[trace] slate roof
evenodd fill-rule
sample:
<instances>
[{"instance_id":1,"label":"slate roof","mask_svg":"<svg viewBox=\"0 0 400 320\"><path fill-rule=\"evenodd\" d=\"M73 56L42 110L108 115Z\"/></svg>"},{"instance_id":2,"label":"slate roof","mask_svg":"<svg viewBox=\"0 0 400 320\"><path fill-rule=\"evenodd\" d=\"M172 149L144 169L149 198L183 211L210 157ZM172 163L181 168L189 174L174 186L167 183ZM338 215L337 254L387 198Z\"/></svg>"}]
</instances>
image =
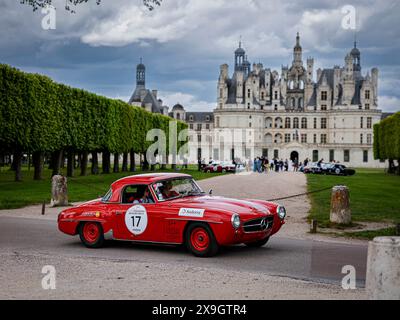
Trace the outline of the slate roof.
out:
<instances>
[{"instance_id":1,"label":"slate roof","mask_svg":"<svg viewBox=\"0 0 400 320\"><path fill-rule=\"evenodd\" d=\"M213 123L214 121L214 116L213 112L187 112L186 115L186 122L190 123L192 122L196 122ZM207 122L207 117L210 117L210 120L208 121ZM193 121L190 121L190 118L193 117Z\"/></svg>"}]
</instances>

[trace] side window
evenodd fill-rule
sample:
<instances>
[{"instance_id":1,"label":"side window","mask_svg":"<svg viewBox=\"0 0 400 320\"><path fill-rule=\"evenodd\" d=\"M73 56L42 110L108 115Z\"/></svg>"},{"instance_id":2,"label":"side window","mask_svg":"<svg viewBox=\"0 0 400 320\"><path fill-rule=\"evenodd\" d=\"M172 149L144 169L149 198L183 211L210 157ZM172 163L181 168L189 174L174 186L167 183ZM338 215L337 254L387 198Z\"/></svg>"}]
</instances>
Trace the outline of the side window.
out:
<instances>
[{"instance_id":1,"label":"side window","mask_svg":"<svg viewBox=\"0 0 400 320\"><path fill-rule=\"evenodd\" d=\"M110 200L112 196L112 190L110 189L102 199L102 202L106 202L110 201Z\"/></svg>"},{"instance_id":2,"label":"side window","mask_svg":"<svg viewBox=\"0 0 400 320\"><path fill-rule=\"evenodd\" d=\"M125 204L131 204L150 203L154 203L154 201L147 185L131 185L124 188L122 194L122 203Z\"/></svg>"}]
</instances>

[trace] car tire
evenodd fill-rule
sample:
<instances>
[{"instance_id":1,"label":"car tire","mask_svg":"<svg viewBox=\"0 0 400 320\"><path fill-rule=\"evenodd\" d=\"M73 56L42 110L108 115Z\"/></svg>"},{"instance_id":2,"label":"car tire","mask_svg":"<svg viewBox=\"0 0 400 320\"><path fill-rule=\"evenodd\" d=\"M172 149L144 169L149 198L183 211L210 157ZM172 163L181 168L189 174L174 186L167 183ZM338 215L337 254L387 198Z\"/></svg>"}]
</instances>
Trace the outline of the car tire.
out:
<instances>
[{"instance_id":1,"label":"car tire","mask_svg":"<svg viewBox=\"0 0 400 320\"><path fill-rule=\"evenodd\" d=\"M335 172L336 175L340 175L340 173L341 173L339 168L337 168L336 167Z\"/></svg>"},{"instance_id":2,"label":"car tire","mask_svg":"<svg viewBox=\"0 0 400 320\"><path fill-rule=\"evenodd\" d=\"M207 224L201 223L192 223L187 228L185 237L186 245L188 249L194 256L203 258L215 256L217 254L219 247L214 235L211 229Z\"/></svg>"},{"instance_id":3,"label":"car tire","mask_svg":"<svg viewBox=\"0 0 400 320\"><path fill-rule=\"evenodd\" d=\"M246 246L251 247L261 247L265 245L266 245L270 238L271 237L267 237L267 238L257 241L248 243L246 243L245 242Z\"/></svg>"},{"instance_id":4,"label":"car tire","mask_svg":"<svg viewBox=\"0 0 400 320\"><path fill-rule=\"evenodd\" d=\"M84 245L88 248L99 248L103 246L105 241L103 229L100 223L96 222L85 222L80 224L79 229L79 233L80 239Z\"/></svg>"}]
</instances>

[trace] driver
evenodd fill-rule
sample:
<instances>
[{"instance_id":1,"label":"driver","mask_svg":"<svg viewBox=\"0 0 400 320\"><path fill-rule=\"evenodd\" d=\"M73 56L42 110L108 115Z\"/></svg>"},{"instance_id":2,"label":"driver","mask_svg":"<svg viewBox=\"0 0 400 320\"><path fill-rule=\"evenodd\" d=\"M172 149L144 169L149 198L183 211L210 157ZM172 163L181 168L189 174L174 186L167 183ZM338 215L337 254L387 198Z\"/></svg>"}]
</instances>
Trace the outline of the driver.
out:
<instances>
[{"instance_id":1,"label":"driver","mask_svg":"<svg viewBox=\"0 0 400 320\"><path fill-rule=\"evenodd\" d=\"M179 195L180 194L173 190L172 191L173 186L171 181L167 181L163 189L162 194L165 199L173 198L174 197L178 197Z\"/></svg>"},{"instance_id":2,"label":"driver","mask_svg":"<svg viewBox=\"0 0 400 320\"><path fill-rule=\"evenodd\" d=\"M149 188L146 188L144 192L143 197L138 200L136 200L135 199L134 204L150 204L154 203L154 201L150 193Z\"/></svg>"}]
</instances>

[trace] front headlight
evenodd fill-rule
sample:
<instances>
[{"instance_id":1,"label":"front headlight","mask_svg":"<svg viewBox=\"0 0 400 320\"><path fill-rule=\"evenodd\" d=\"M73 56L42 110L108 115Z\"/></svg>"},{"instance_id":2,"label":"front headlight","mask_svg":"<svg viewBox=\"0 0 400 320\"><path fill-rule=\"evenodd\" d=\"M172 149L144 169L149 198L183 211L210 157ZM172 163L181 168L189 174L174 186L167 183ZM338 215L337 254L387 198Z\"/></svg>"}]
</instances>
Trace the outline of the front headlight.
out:
<instances>
[{"instance_id":1,"label":"front headlight","mask_svg":"<svg viewBox=\"0 0 400 320\"><path fill-rule=\"evenodd\" d=\"M286 216L286 211L285 207L281 206L278 206L277 209L277 213L279 217L279 218L283 220Z\"/></svg>"},{"instance_id":2,"label":"front headlight","mask_svg":"<svg viewBox=\"0 0 400 320\"><path fill-rule=\"evenodd\" d=\"M231 220L232 225L234 228L235 229L239 229L240 225L241 225L240 216L237 214L233 214Z\"/></svg>"}]
</instances>

